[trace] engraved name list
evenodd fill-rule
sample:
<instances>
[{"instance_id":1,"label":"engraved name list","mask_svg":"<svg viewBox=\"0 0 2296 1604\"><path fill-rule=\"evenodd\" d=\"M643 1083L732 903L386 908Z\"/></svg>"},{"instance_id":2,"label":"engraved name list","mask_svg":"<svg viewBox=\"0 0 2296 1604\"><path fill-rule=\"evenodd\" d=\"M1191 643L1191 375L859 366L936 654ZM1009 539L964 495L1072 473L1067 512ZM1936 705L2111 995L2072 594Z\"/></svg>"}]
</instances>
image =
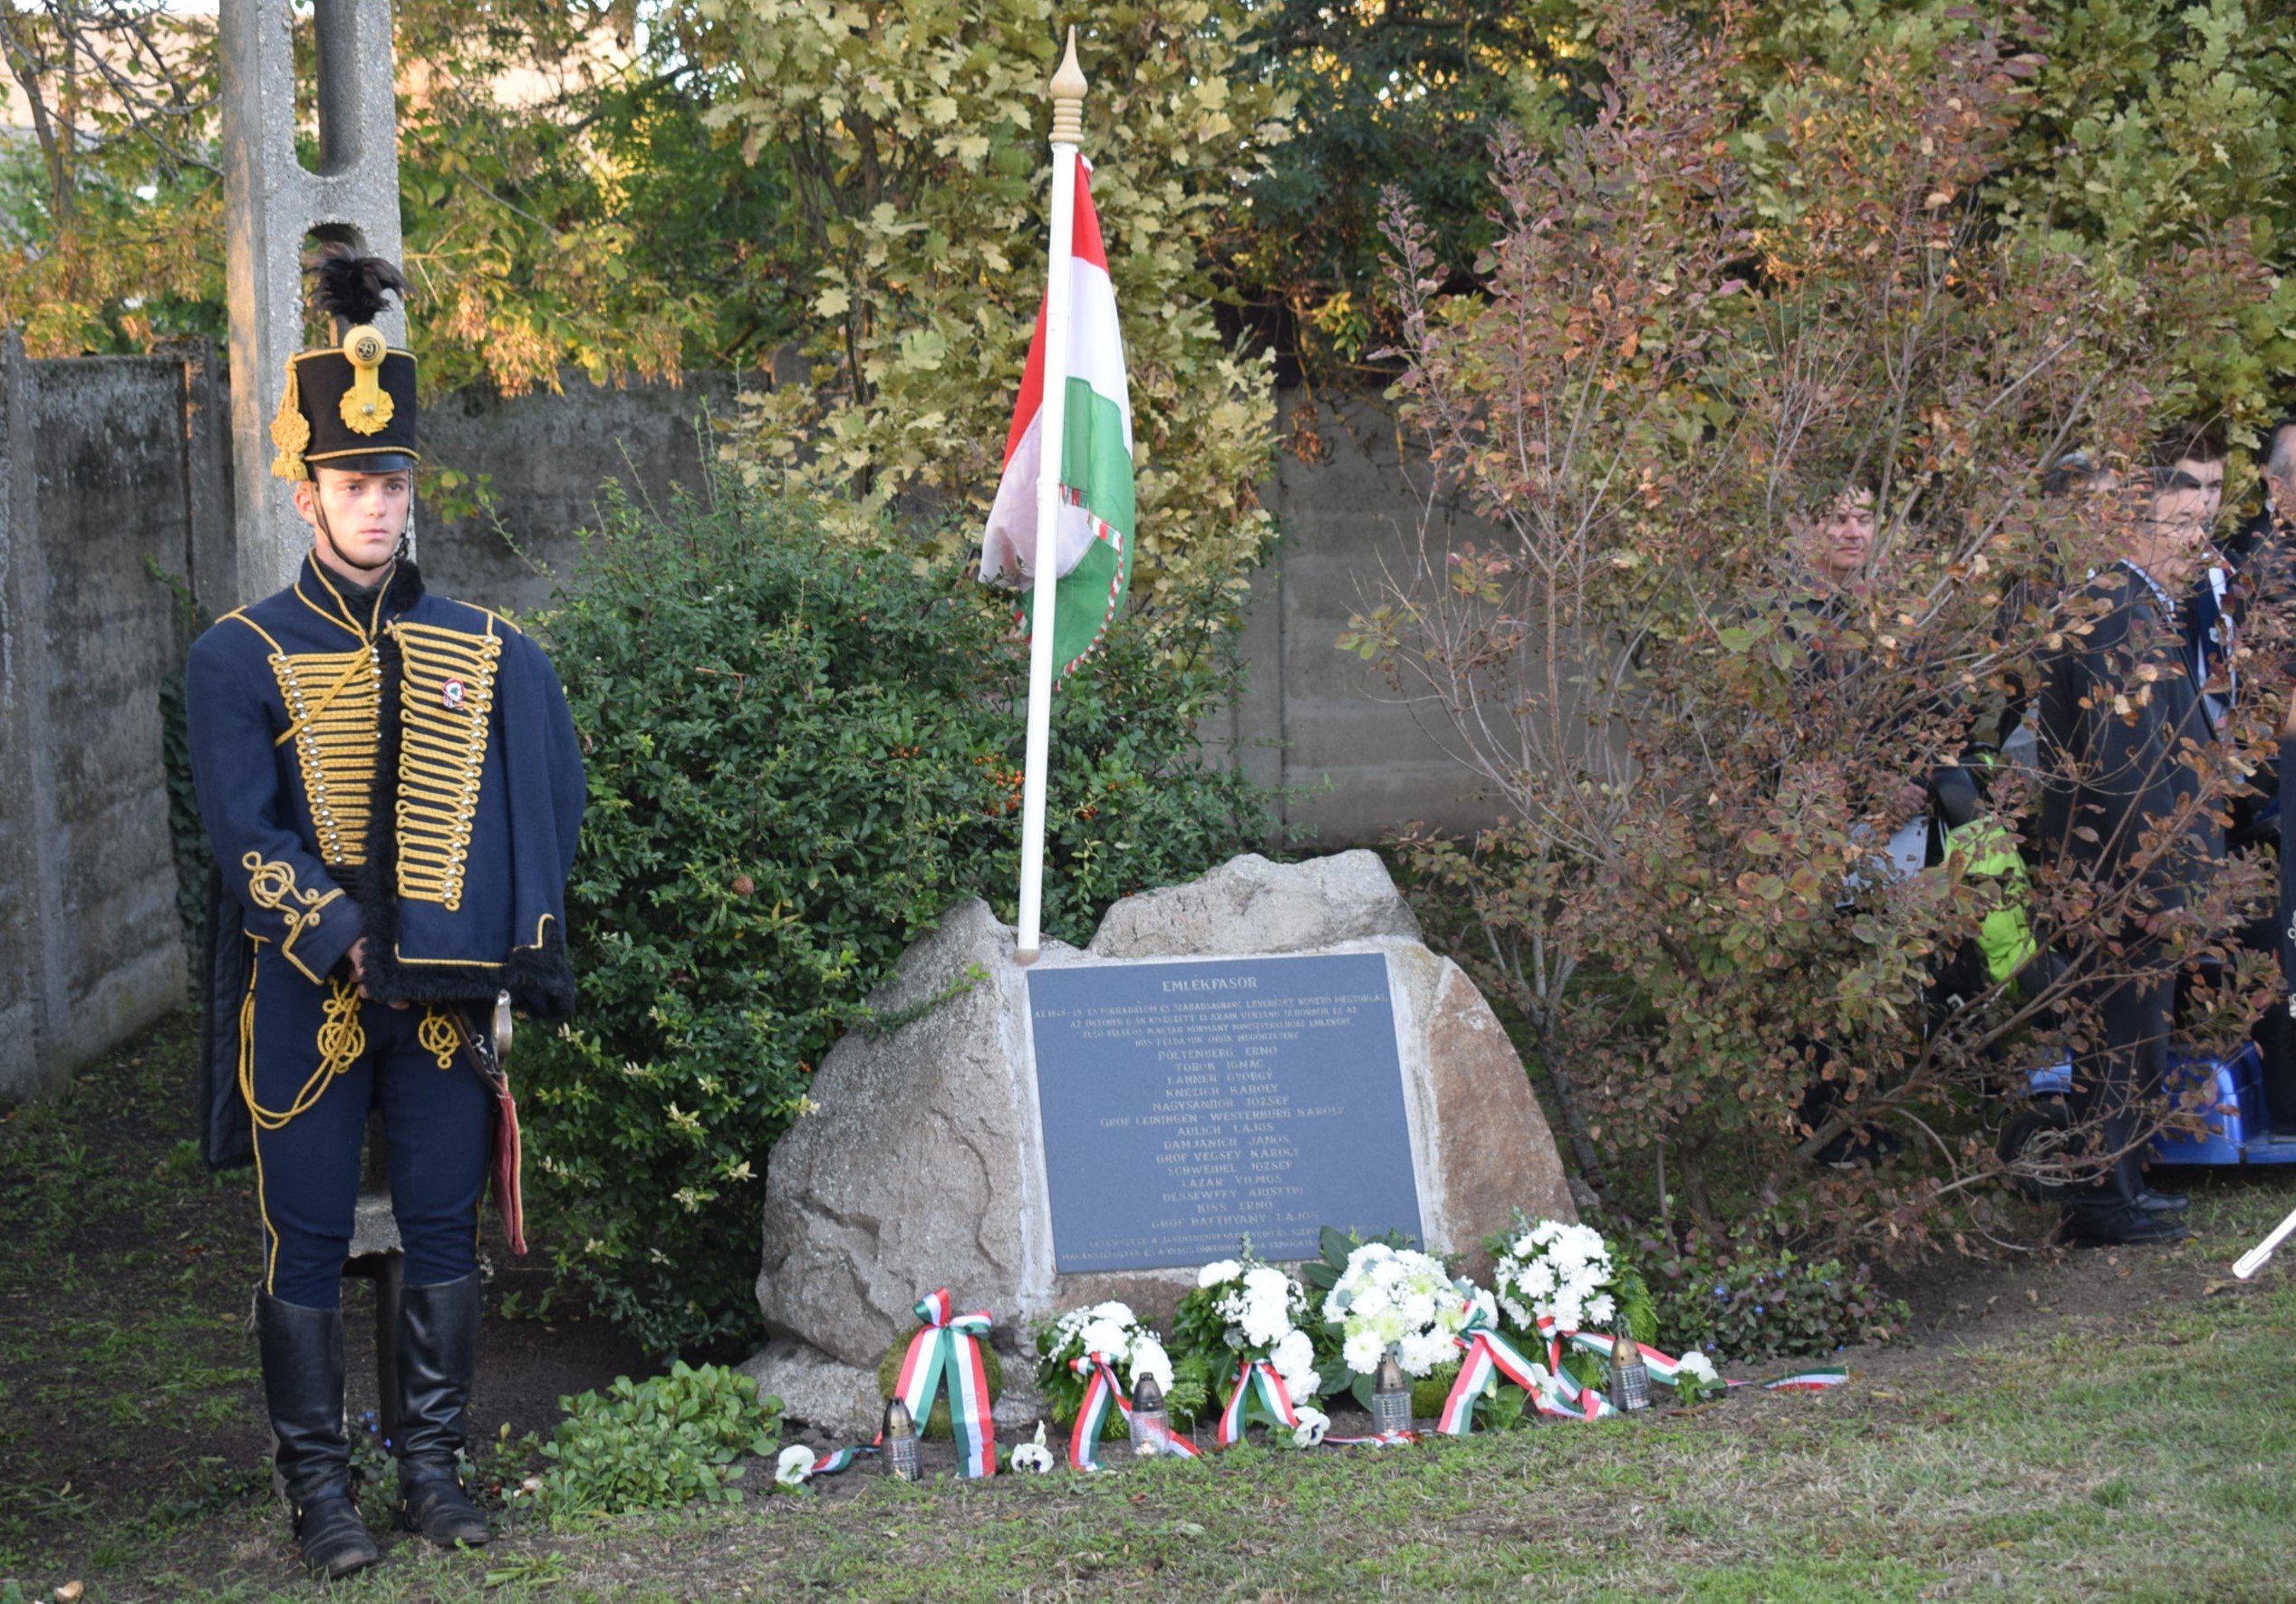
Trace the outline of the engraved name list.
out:
<instances>
[{"instance_id":1,"label":"engraved name list","mask_svg":"<svg viewBox=\"0 0 2296 1604\"><path fill-rule=\"evenodd\" d=\"M1235 1253L1244 1238L1266 1260L1314 1257L1320 1226L1419 1233L1420 1219L1385 958L1375 953L1089 966L1037 971L1027 979L1057 1269L1065 1272L1191 1266Z\"/></svg>"}]
</instances>

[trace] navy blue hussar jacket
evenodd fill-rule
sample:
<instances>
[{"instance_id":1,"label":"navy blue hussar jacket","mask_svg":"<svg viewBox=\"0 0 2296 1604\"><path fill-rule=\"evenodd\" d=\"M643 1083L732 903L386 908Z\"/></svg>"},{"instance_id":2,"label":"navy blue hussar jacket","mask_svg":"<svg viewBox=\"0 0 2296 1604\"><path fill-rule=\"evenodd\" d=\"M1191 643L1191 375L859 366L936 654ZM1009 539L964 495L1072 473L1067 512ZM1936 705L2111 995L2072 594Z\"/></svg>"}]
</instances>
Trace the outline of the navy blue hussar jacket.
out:
<instances>
[{"instance_id":1,"label":"navy blue hussar jacket","mask_svg":"<svg viewBox=\"0 0 2296 1604\"><path fill-rule=\"evenodd\" d=\"M363 935L366 989L380 1002L487 1000L506 989L520 1010L543 1018L571 1014L574 992L564 931L564 886L571 870L585 796L579 745L561 686L541 648L490 611L426 594L413 564L402 563L363 617L309 557L294 586L217 621L190 652L186 698L193 773L217 870L207 943L210 1074L256 1045L217 1039L236 1018L253 947L262 942L316 985Z\"/></svg>"}]
</instances>

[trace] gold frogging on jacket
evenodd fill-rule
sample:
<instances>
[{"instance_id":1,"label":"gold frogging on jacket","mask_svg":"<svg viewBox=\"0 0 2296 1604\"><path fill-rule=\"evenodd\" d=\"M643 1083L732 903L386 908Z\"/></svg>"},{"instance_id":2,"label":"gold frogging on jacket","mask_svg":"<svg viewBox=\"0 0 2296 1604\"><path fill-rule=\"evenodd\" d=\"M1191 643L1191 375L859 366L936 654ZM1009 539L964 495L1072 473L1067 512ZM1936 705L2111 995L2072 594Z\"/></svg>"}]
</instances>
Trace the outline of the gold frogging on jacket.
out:
<instances>
[{"instance_id":1,"label":"gold frogging on jacket","mask_svg":"<svg viewBox=\"0 0 2296 1604\"><path fill-rule=\"evenodd\" d=\"M490 736L491 709L502 643L490 618L486 636L403 622L391 626L405 664L400 700L400 745L397 808L398 886L400 896L458 910Z\"/></svg>"},{"instance_id":2,"label":"gold frogging on jacket","mask_svg":"<svg viewBox=\"0 0 2296 1604\"><path fill-rule=\"evenodd\" d=\"M381 668L371 646L346 652L287 654L275 651L268 659L291 724L275 744L294 743L302 785L322 855L330 866L357 866L363 864L371 797L378 764Z\"/></svg>"}]
</instances>

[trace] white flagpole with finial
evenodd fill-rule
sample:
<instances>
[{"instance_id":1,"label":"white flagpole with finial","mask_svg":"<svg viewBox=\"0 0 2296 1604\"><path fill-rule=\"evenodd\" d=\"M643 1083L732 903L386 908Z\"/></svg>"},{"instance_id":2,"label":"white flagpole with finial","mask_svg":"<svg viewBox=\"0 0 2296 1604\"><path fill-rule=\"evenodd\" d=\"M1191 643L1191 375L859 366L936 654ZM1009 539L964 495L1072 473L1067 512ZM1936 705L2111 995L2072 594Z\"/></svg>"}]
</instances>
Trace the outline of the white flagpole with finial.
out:
<instances>
[{"instance_id":1,"label":"white flagpole with finial","mask_svg":"<svg viewBox=\"0 0 2296 1604\"><path fill-rule=\"evenodd\" d=\"M1063 451L1076 170L1082 133L1082 106L1088 86L1076 60L1074 26L1070 28L1063 60L1050 82L1052 188L1047 295L1044 311L1044 370L1039 417L1040 469L1037 488L1037 532L1033 575L1032 630L1024 776L1017 961L1026 966L1039 956L1051 702L1055 671L1053 628L1057 585L1057 525Z\"/></svg>"}]
</instances>

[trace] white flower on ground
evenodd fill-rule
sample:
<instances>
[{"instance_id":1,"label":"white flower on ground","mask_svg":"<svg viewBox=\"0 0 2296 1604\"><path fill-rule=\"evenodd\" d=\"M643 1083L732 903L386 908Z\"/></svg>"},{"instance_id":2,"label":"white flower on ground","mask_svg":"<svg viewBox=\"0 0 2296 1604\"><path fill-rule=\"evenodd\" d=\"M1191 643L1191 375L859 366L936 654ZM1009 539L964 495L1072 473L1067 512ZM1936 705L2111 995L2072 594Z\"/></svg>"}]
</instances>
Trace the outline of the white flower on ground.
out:
<instances>
[{"instance_id":1,"label":"white flower on ground","mask_svg":"<svg viewBox=\"0 0 2296 1604\"><path fill-rule=\"evenodd\" d=\"M1294 1446L1304 1449L1320 1445L1328 1431L1330 1423L1328 1416L1317 1409L1310 1407L1298 1407L1295 1411L1298 1423L1293 1433Z\"/></svg>"},{"instance_id":2,"label":"white flower on ground","mask_svg":"<svg viewBox=\"0 0 2296 1604\"><path fill-rule=\"evenodd\" d=\"M786 1486L800 1486L814 1474L818 1460L814 1449L801 1445L794 1445L783 1449L777 1457L775 1476L777 1483Z\"/></svg>"},{"instance_id":3,"label":"white flower on ground","mask_svg":"<svg viewBox=\"0 0 2296 1604\"><path fill-rule=\"evenodd\" d=\"M1718 1371L1712 1361L1702 1352L1693 1349L1683 1354L1678 1361L1677 1368L1679 1373L1702 1385L1711 1387L1719 1384Z\"/></svg>"},{"instance_id":4,"label":"white flower on ground","mask_svg":"<svg viewBox=\"0 0 2296 1604\"><path fill-rule=\"evenodd\" d=\"M1205 1265L1199 1272L1197 1286L1201 1289L1210 1288L1238 1278L1243 1274L1241 1263L1234 1260L1222 1260Z\"/></svg>"},{"instance_id":5,"label":"white flower on ground","mask_svg":"<svg viewBox=\"0 0 2296 1604\"><path fill-rule=\"evenodd\" d=\"M1016 1445L1010 1452L1009 1462L1014 1472L1048 1473L1055 1468L1056 1459L1046 1445L1046 1425L1041 1420L1037 1423L1033 1442Z\"/></svg>"}]
</instances>

